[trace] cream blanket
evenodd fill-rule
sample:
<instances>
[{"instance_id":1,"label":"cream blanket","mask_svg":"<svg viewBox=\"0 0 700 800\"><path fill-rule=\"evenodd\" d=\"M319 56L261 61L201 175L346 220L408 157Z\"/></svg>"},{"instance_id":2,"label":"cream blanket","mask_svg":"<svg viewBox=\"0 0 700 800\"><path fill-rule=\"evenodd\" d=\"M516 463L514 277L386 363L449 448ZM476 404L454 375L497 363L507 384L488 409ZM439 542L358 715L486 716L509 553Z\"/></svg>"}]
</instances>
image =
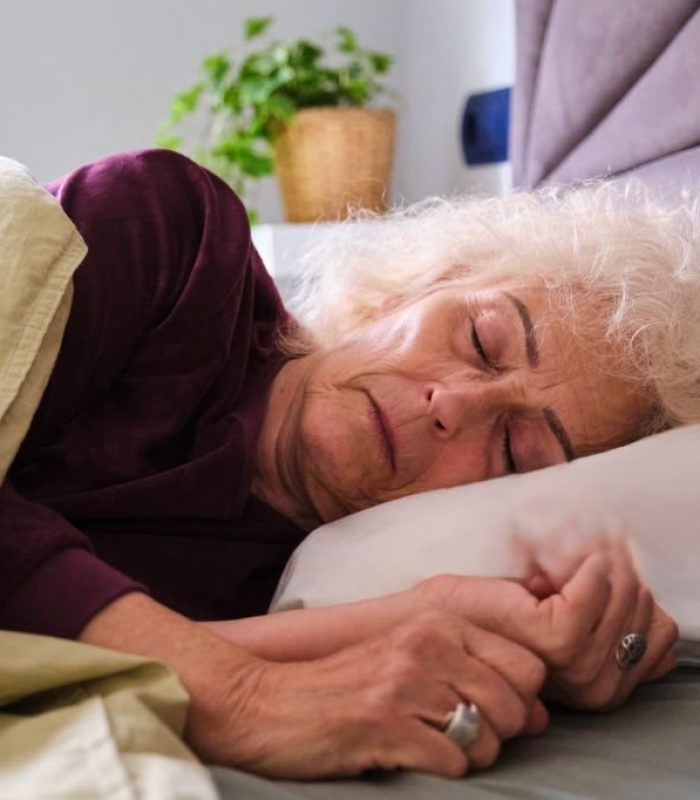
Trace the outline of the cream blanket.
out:
<instances>
[{"instance_id":1,"label":"cream blanket","mask_svg":"<svg viewBox=\"0 0 700 800\"><path fill-rule=\"evenodd\" d=\"M0 483L4 477L29 427L57 357L72 301L72 276L88 250L77 230L56 201L33 179L21 164L0 156Z\"/></svg>"},{"instance_id":2,"label":"cream blanket","mask_svg":"<svg viewBox=\"0 0 700 800\"><path fill-rule=\"evenodd\" d=\"M0 800L81 800L163 800L170 798L212 800L218 796L209 775L180 740L188 698L174 676L157 663L69 641L0 631ZM0 480L1 484L29 427L56 360L72 302L72 275L88 251L81 237L60 206L17 162L0 157Z\"/></svg>"},{"instance_id":3,"label":"cream blanket","mask_svg":"<svg viewBox=\"0 0 700 800\"><path fill-rule=\"evenodd\" d=\"M148 660L65 640L0 631L0 796L1 800L151 800L216 800L218 794L207 770L201 766L180 739L185 720L187 696L175 677L163 666Z\"/></svg>"}]
</instances>

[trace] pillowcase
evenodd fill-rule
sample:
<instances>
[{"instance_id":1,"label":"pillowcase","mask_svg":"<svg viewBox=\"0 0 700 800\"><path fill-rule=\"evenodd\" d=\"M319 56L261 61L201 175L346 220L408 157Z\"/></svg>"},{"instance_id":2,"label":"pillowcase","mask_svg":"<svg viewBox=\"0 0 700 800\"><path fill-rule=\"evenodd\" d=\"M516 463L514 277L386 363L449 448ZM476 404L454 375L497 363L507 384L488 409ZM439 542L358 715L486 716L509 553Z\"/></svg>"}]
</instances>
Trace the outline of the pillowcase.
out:
<instances>
[{"instance_id":1,"label":"pillowcase","mask_svg":"<svg viewBox=\"0 0 700 800\"><path fill-rule=\"evenodd\" d=\"M271 606L272 611L353 601L406 589L429 576L443 573L524 578L525 564L519 544L525 538L545 554L553 542L558 551L578 546L582 538L609 530L611 521L625 532L640 571L661 606L678 622L683 640L700 641L700 424L664 432L621 448L535 472L410 496L374 507L316 529L294 552L283 574Z\"/></svg>"},{"instance_id":2,"label":"pillowcase","mask_svg":"<svg viewBox=\"0 0 700 800\"><path fill-rule=\"evenodd\" d=\"M72 276L88 250L78 232L57 201L36 182L22 164L0 156L0 484L29 427L58 355L72 300Z\"/></svg>"}]
</instances>

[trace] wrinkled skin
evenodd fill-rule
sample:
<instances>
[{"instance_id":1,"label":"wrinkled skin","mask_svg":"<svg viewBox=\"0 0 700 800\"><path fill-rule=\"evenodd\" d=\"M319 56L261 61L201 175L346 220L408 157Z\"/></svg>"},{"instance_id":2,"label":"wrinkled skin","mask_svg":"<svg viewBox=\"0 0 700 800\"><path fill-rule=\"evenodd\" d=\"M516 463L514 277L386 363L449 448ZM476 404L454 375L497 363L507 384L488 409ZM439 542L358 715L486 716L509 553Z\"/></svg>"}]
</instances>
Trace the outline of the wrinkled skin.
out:
<instances>
[{"instance_id":1,"label":"wrinkled skin","mask_svg":"<svg viewBox=\"0 0 700 800\"><path fill-rule=\"evenodd\" d=\"M407 614L403 622L385 627L379 623L377 633L322 657L290 663L257 662L236 676L230 704L217 702L190 717L190 738L197 751L209 760L230 763L267 775L303 778L359 774L368 768L410 768L450 777L493 764L507 738L544 731L548 715L537 698L539 694L580 709L603 711L619 705L640 682L658 678L674 666L669 650L678 634L674 623L654 604L648 591L637 578L625 547L611 540L607 548L582 557L560 589L541 600L518 582L444 575L429 579L402 594ZM480 736L462 752L439 731L447 714L459 700L476 703L485 720ZM614 662L614 651L622 633L633 630L645 633L650 647L641 662L623 673ZM365 611L381 619L391 597L370 600ZM342 606L338 608L337 623L342 624Z\"/></svg>"},{"instance_id":2,"label":"wrinkled skin","mask_svg":"<svg viewBox=\"0 0 700 800\"><path fill-rule=\"evenodd\" d=\"M607 711L619 706L640 683L658 679L676 667L671 649L678 639L678 628L674 620L655 602L648 586L641 580L623 536L618 533L585 542L579 550L565 559L548 559L558 567L556 572L543 573L538 570L522 585L516 582L442 575L424 581L415 590L425 593L435 607L452 611L459 610L472 621L524 645L541 658L548 667L548 677L544 690L546 698L570 707L592 711ZM616 663L615 651L622 638L630 632L642 633L649 644L640 663L623 672ZM595 591L586 593L582 579L584 564L590 572L593 560L602 573L602 581Z\"/></svg>"},{"instance_id":3,"label":"wrinkled skin","mask_svg":"<svg viewBox=\"0 0 700 800\"><path fill-rule=\"evenodd\" d=\"M346 338L338 347L288 363L277 378L262 435L255 492L303 526L310 528L380 502L421 491L463 484L552 465L580 455L604 450L632 439L648 408L634 387L602 372L598 353L584 353L573 341L570 317L552 312L552 298L542 286L511 281L491 286L481 280L441 288L409 304L396 306Z\"/></svg>"}]
</instances>

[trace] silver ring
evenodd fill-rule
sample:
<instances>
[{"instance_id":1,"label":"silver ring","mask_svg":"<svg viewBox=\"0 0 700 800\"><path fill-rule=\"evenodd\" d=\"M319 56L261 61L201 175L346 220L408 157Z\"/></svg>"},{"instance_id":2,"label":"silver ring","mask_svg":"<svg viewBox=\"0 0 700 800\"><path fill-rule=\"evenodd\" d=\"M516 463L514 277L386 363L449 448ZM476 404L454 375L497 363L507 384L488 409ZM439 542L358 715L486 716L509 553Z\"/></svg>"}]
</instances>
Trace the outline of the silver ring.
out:
<instances>
[{"instance_id":1,"label":"silver ring","mask_svg":"<svg viewBox=\"0 0 700 800\"><path fill-rule=\"evenodd\" d=\"M647 649L647 641L645 636L641 633L633 632L624 636L618 645L615 655L617 665L621 670L626 671L641 661Z\"/></svg>"},{"instance_id":2,"label":"silver ring","mask_svg":"<svg viewBox=\"0 0 700 800\"><path fill-rule=\"evenodd\" d=\"M468 705L461 702L456 705L453 712L450 713L444 726L443 731L448 738L461 748L465 748L475 740L479 735L482 724L482 716L477 706L473 702Z\"/></svg>"}]
</instances>

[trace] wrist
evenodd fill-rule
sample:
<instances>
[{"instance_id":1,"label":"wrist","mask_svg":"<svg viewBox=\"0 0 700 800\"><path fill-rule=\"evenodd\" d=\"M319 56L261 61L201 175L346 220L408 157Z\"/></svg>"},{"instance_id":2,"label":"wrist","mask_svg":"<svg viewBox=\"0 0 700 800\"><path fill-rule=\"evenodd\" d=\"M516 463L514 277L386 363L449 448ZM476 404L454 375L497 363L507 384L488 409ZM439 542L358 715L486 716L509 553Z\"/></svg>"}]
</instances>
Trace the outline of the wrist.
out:
<instances>
[{"instance_id":1,"label":"wrist","mask_svg":"<svg viewBox=\"0 0 700 800\"><path fill-rule=\"evenodd\" d=\"M132 594L121 598L98 613L85 627L79 637L82 641L117 650L153 658L170 667L177 676L190 697L184 734L187 741L200 758L213 763L237 764L238 741L248 737L249 729L255 726L260 709L260 686L266 673L267 662L200 625L170 610L143 594Z\"/></svg>"},{"instance_id":2,"label":"wrist","mask_svg":"<svg viewBox=\"0 0 700 800\"><path fill-rule=\"evenodd\" d=\"M260 660L244 649L160 604L142 593L133 593L117 599L93 617L80 634L79 639L87 643L158 660L172 669L190 695L194 705L221 705L222 692L235 694L237 681L244 681L252 665Z\"/></svg>"}]
</instances>

